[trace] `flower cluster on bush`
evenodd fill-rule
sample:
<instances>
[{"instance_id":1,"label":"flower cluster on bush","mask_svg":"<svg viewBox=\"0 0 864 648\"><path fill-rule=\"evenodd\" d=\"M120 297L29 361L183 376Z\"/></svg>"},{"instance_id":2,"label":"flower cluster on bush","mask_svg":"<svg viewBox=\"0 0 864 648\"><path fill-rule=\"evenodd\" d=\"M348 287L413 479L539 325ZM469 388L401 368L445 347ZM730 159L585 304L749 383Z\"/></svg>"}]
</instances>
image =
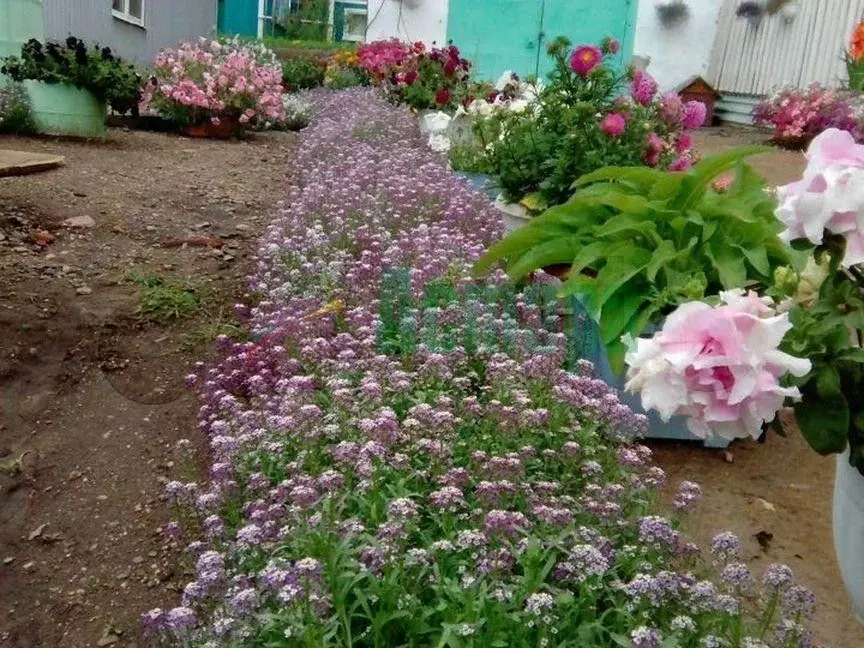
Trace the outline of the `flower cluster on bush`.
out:
<instances>
[{"instance_id":1,"label":"flower cluster on bush","mask_svg":"<svg viewBox=\"0 0 864 648\"><path fill-rule=\"evenodd\" d=\"M32 38L23 45L20 57L7 57L0 68L0 73L5 74L15 81L33 80L48 83L68 83L91 92L98 100L107 104L116 112L125 113L136 109L140 96L141 78L135 68L115 55L110 48L97 45L89 46L80 39L70 36L64 43L50 42L44 43Z\"/></svg>"},{"instance_id":2,"label":"flower cluster on bush","mask_svg":"<svg viewBox=\"0 0 864 648\"><path fill-rule=\"evenodd\" d=\"M228 120L237 123L241 128L265 121L278 122L285 116L282 101L282 69L274 59L264 58L259 47L238 40L223 43L216 40L199 39L196 43L184 42L175 49L168 48L161 51L154 60L154 75L145 87L143 102L161 115L183 126Z\"/></svg>"},{"instance_id":3,"label":"flower cluster on bush","mask_svg":"<svg viewBox=\"0 0 864 648\"><path fill-rule=\"evenodd\" d=\"M742 563L740 543L729 533L713 540L714 581L670 517L660 516L654 502L665 477L634 438L645 426L582 361L566 366L567 337L560 332L556 303L546 310L512 289L499 273L487 278L488 289L505 288L514 300L478 313L492 337L478 339L462 324L465 307L431 309L440 334L419 345L409 339L416 324L429 329L426 313L403 307L410 325L382 338L382 314L393 295L381 290L387 272L406 269L408 294L396 297L409 306L434 284L470 293L469 267L501 233L501 225L484 197L450 174L440 157L428 151L409 112L376 100L370 91L354 90L321 97L315 122L305 133L294 164L301 171L290 207L266 231L250 286L262 299L253 308L240 307L257 341L241 344L223 338L224 360L189 377L201 393L200 425L213 451L209 484L170 482L165 490L185 518L166 527L166 533L186 539L195 577L185 588L180 607L145 613L144 625L173 645L204 647L457 645L659 647L665 642L682 646L809 646L805 623L814 605L809 591L793 584L790 568L772 564L758 583ZM684 511L699 497L699 486L685 481L673 500L676 511Z\"/></svg>"},{"instance_id":4,"label":"flower cluster on bush","mask_svg":"<svg viewBox=\"0 0 864 648\"><path fill-rule=\"evenodd\" d=\"M324 86L335 90L344 89L356 86L369 84L368 74L360 64L360 60L357 51L350 50L335 53L328 62L324 80Z\"/></svg>"},{"instance_id":5,"label":"flower cluster on bush","mask_svg":"<svg viewBox=\"0 0 864 648\"><path fill-rule=\"evenodd\" d=\"M778 89L773 95L757 105L754 109L754 123L773 129L774 140L779 144L792 148L803 148L817 135L830 128L834 128L850 132L859 141L864 140L864 104L859 93L828 88L818 83L814 83L803 89L788 86Z\"/></svg>"},{"instance_id":6,"label":"flower cluster on bush","mask_svg":"<svg viewBox=\"0 0 864 648\"><path fill-rule=\"evenodd\" d=\"M555 68L531 109L498 113L477 122L477 136L496 172L504 198L518 203L531 194L530 206L559 204L568 198L573 180L600 167L611 165L643 165L674 170L685 170L693 163L692 136L687 132L704 124L706 112L701 102L683 102L675 92L659 95L656 82L642 70L629 70L623 76L617 73L612 59L619 50L618 42L608 37L600 46L582 45L572 49L568 40L560 37L548 49L555 62ZM629 82L629 94L619 97L619 87Z\"/></svg>"},{"instance_id":7,"label":"flower cluster on bush","mask_svg":"<svg viewBox=\"0 0 864 648\"><path fill-rule=\"evenodd\" d=\"M359 66L366 71L374 84L384 88L389 99L396 103L404 103L417 110L437 108L442 109L456 109L469 95L471 85L469 81L470 62L462 56L455 44L442 48L427 48L422 42L408 43L392 39L364 44L358 50Z\"/></svg>"},{"instance_id":8,"label":"flower cluster on bush","mask_svg":"<svg viewBox=\"0 0 864 648\"><path fill-rule=\"evenodd\" d=\"M0 134L25 134L34 132L36 129L28 96L23 87L17 83L0 83Z\"/></svg>"}]
</instances>

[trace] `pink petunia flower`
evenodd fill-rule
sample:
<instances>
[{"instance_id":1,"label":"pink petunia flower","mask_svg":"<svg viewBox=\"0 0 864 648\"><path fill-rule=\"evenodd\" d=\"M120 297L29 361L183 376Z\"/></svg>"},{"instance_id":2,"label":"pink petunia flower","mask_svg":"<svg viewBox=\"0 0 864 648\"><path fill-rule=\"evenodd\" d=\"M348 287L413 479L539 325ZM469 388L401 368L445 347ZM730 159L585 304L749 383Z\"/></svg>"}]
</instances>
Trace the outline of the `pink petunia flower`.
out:
<instances>
[{"instance_id":1,"label":"pink petunia flower","mask_svg":"<svg viewBox=\"0 0 864 648\"><path fill-rule=\"evenodd\" d=\"M663 328L652 337L638 339L625 358L628 365L626 389L640 394L643 408L657 410L664 421L675 415L688 416L687 427L701 439L713 434L730 439L751 437L758 438L763 423L772 419L787 397L800 398L799 389L782 387L778 380L786 373L804 377L811 369L810 360L792 357L777 348L791 325L787 314L775 315L770 298L761 298L752 291L735 290L720 293L723 304L714 308L702 302L690 302L681 305L667 318Z\"/></svg>"}]
</instances>

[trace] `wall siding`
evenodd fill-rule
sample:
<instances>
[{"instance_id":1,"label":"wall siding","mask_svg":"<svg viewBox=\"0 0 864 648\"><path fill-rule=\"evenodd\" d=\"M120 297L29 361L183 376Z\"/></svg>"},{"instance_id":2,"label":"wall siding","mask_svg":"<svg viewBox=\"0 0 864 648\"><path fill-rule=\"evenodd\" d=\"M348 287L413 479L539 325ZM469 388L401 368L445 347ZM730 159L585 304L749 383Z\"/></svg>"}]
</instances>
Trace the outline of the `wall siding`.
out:
<instances>
[{"instance_id":1,"label":"wall siding","mask_svg":"<svg viewBox=\"0 0 864 648\"><path fill-rule=\"evenodd\" d=\"M856 23L864 17L864 0L828 0L822 1L800 0L800 13L790 24L779 15L766 16L756 28L747 21L734 15L739 0L724 0L719 16L718 28L707 76L721 92L755 96L768 95L779 85L788 84L803 87L815 81L833 87L841 85L846 77L842 56Z\"/></svg>"},{"instance_id":2,"label":"wall siding","mask_svg":"<svg viewBox=\"0 0 864 648\"><path fill-rule=\"evenodd\" d=\"M149 64L161 48L175 45L179 41L214 35L217 19L217 0L146 0L145 29L112 17L110 0L44 0L45 34L47 39L61 40L71 35L110 47L123 57L141 64Z\"/></svg>"}]
</instances>

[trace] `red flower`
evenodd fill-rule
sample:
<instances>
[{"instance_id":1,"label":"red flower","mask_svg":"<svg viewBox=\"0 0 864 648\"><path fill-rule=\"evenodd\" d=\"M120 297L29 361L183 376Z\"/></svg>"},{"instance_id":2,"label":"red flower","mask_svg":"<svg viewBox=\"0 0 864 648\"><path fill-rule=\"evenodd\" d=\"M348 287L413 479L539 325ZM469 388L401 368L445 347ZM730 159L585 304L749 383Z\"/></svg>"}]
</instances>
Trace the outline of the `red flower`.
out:
<instances>
[{"instance_id":1,"label":"red flower","mask_svg":"<svg viewBox=\"0 0 864 648\"><path fill-rule=\"evenodd\" d=\"M445 76L449 77L453 75L456 70L458 65L458 61L451 58L445 64L443 68Z\"/></svg>"},{"instance_id":2,"label":"red flower","mask_svg":"<svg viewBox=\"0 0 864 648\"><path fill-rule=\"evenodd\" d=\"M412 85L416 81L418 74L416 71L410 71L405 73L404 78L404 82L408 85Z\"/></svg>"},{"instance_id":3,"label":"red flower","mask_svg":"<svg viewBox=\"0 0 864 648\"><path fill-rule=\"evenodd\" d=\"M448 104L451 98L451 92L447 89L441 89L436 92L435 97L435 102L440 105L444 105Z\"/></svg>"}]
</instances>

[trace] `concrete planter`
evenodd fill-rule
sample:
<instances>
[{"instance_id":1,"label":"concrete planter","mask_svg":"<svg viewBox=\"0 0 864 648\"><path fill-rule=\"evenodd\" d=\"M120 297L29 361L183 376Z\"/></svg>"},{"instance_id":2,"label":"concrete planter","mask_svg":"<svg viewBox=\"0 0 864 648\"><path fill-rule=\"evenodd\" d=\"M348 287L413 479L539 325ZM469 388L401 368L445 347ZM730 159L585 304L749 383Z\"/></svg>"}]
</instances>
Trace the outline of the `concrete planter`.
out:
<instances>
[{"instance_id":1,"label":"concrete planter","mask_svg":"<svg viewBox=\"0 0 864 648\"><path fill-rule=\"evenodd\" d=\"M835 486L833 500L833 526L835 549L843 581L852 600L856 617L860 623L864 624L864 553L862 549L864 541L864 478L858 470L849 464L849 448L837 458Z\"/></svg>"},{"instance_id":2,"label":"concrete planter","mask_svg":"<svg viewBox=\"0 0 864 648\"><path fill-rule=\"evenodd\" d=\"M500 195L494 202L494 206L501 212L502 218L505 228L508 233L512 232L522 227L530 221L531 217L527 209L523 206L519 204L505 202Z\"/></svg>"},{"instance_id":3,"label":"concrete planter","mask_svg":"<svg viewBox=\"0 0 864 648\"><path fill-rule=\"evenodd\" d=\"M34 119L40 132L44 134L102 138L107 132L105 122L107 115L107 106L97 100L93 94L70 84L48 84L43 82L30 80L24 82L32 106Z\"/></svg>"}]
</instances>

